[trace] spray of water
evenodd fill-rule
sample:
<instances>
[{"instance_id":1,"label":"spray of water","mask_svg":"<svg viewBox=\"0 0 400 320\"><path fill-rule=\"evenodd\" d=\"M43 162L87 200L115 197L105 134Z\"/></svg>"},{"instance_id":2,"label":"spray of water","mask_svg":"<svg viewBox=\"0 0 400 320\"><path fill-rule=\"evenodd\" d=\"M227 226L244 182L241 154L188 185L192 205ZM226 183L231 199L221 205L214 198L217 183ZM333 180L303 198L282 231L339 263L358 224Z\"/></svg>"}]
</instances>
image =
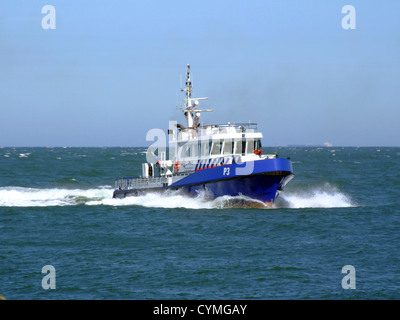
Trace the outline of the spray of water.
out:
<instances>
[{"instance_id":1,"label":"spray of water","mask_svg":"<svg viewBox=\"0 0 400 320\"><path fill-rule=\"evenodd\" d=\"M281 208L325 208L348 207L356 206L353 200L347 195L328 183L325 183L324 185L316 187L310 187L298 190L283 192L275 202L274 207Z\"/></svg>"}]
</instances>

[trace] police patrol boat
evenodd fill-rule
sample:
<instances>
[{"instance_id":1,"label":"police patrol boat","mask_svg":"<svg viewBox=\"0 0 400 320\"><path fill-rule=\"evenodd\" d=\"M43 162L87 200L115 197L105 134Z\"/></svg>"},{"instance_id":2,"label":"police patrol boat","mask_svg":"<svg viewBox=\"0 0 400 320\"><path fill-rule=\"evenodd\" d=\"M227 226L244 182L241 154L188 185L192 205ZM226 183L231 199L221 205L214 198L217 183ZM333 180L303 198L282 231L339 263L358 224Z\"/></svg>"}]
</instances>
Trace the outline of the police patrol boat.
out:
<instances>
[{"instance_id":1,"label":"police patrol boat","mask_svg":"<svg viewBox=\"0 0 400 320\"><path fill-rule=\"evenodd\" d=\"M200 101L208 98L193 98L190 65L187 65L185 89L181 89L185 94L184 105L177 108L182 110L186 119L186 126L171 121L168 132L169 148L159 148L157 156L149 147L146 157L146 162L142 164L142 175L137 177L116 178L113 198L124 198L128 196L136 196L151 192L158 192L168 190L182 190L185 194L195 195L203 191L207 197L212 199L226 195L233 196L241 196L246 199L254 200L255 203L272 204L279 193L294 176L291 162L289 158L280 158L275 154L263 154L261 142L262 133L258 132L256 123L236 123L200 125L199 121L201 113L214 111L210 109L202 110L198 108ZM167 149L169 153L169 159L166 159Z\"/></svg>"}]
</instances>

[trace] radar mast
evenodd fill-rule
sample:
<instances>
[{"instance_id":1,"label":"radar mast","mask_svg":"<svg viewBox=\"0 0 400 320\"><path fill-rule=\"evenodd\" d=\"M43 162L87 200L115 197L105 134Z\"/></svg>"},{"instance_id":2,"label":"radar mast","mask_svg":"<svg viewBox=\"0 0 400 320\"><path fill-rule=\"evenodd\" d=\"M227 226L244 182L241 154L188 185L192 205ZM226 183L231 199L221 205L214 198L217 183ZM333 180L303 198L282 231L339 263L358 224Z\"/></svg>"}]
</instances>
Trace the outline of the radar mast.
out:
<instances>
[{"instance_id":1,"label":"radar mast","mask_svg":"<svg viewBox=\"0 0 400 320\"><path fill-rule=\"evenodd\" d=\"M199 125L200 113L203 112L211 112L214 110L210 109L201 110L197 109L199 104L199 100L206 100L209 98L192 98L192 84L190 66L191 65L187 64L186 76L186 80L185 84L186 88L180 90L185 92L186 98L182 101L186 101L184 105L177 109L183 109L184 114L186 118L187 124L187 128L193 129L197 129Z\"/></svg>"}]
</instances>

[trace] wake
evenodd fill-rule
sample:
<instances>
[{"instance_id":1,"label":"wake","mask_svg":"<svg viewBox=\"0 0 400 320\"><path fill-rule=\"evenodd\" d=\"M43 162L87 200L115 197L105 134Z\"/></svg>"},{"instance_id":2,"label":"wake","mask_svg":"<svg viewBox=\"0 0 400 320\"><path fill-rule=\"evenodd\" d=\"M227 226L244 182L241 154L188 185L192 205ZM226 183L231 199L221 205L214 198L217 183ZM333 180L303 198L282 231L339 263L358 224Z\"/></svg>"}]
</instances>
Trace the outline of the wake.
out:
<instances>
[{"instance_id":1,"label":"wake","mask_svg":"<svg viewBox=\"0 0 400 320\"><path fill-rule=\"evenodd\" d=\"M327 183L319 187L310 187L307 189L285 191L281 193L272 206L266 205L262 202L243 196L225 196L210 200L207 196L206 192L201 192L195 197L189 197L177 191L168 191L164 193L151 193L135 197L129 197L122 199L112 199L113 190L111 186L103 186L91 189L65 189L51 188L47 189L16 187L0 187L0 207L35 207L68 206L84 205L91 206L135 206L159 208L213 209L234 208L288 208L329 208L352 207L356 205L349 196Z\"/></svg>"},{"instance_id":2,"label":"wake","mask_svg":"<svg viewBox=\"0 0 400 320\"><path fill-rule=\"evenodd\" d=\"M0 207L40 207L61 206L65 206L85 204L89 201L105 199L105 198L112 197L112 189L109 187L101 187L94 189L90 189L86 190L82 189L61 189L57 188L45 189L18 187L2 187L0 190Z\"/></svg>"}]
</instances>

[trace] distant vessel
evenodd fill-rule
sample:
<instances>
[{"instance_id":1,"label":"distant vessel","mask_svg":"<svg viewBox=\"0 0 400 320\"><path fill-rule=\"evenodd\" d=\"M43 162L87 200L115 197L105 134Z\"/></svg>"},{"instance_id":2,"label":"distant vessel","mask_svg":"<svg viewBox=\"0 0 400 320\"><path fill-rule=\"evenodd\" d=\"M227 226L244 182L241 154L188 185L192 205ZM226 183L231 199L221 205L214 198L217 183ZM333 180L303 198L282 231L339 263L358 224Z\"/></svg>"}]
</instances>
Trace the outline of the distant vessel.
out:
<instances>
[{"instance_id":1,"label":"distant vessel","mask_svg":"<svg viewBox=\"0 0 400 320\"><path fill-rule=\"evenodd\" d=\"M275 154L263 154L261 143L262 133L258 132L256 123L216 124L200 126L199 120L201 112L211 112L211 109L203 110L198 109L199 102L208 98L193 98L190 65L187 65L185 89L181 90L185 92L184 105L179 108L183 110L186 121L186 126L178 124L173 128L168 130L169 142L169 159L166 159L166 152L159 152L157 157L151 150L147 152L153 155L154 161L142 163L142 176L134 177L116 178L113 198L123 198L127 196L136 196L151 192L157 192L167 190L182 190L185 194L196 195L202 191L206 192L207 197L215 198L227 195L232 196L242 196L257 203L261 202L272 205L279 193L294 176L291 162L289 158L280 158Z\"/></svg>"}]
</instances>

